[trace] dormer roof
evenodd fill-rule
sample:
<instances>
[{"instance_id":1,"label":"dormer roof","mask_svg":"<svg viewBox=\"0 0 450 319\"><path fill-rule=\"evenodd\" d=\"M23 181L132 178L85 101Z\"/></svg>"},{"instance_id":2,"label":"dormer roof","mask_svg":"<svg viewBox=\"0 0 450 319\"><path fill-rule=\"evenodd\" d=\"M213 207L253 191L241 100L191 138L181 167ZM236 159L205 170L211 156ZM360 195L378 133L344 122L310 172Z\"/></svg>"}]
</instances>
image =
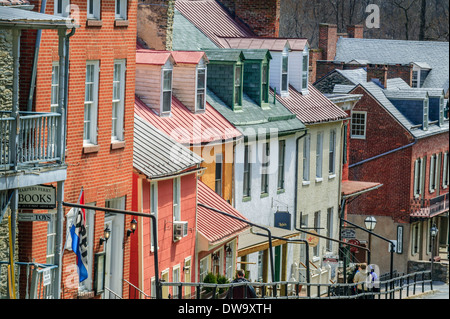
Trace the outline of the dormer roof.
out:
<instances>
[{"instance_id":1,"label":"dormer roof","mask_svg":"<svg viewBox=\"0 0 450 319\"><path fill-rule=\"evenodd\" d=\"M140 50L136 50L136 64L159 65L164 65L169 61L173 64L175 64L175 61L172 55L172 52L168 51L160 51L154 50L138 49Z\"/></svg>"},{"instance_id":2,"label":"dormer roof","mask_svg":"<svg viewBox=\"0 0 450 319\"><path fill-rule=\"evenodd\" d=\"M172 55L175 61L175 63L180 64L199 64L202 59L206 63L209 61L207 56L204 52L200 51L171 51Z\"/></svg>"}]
</instances>

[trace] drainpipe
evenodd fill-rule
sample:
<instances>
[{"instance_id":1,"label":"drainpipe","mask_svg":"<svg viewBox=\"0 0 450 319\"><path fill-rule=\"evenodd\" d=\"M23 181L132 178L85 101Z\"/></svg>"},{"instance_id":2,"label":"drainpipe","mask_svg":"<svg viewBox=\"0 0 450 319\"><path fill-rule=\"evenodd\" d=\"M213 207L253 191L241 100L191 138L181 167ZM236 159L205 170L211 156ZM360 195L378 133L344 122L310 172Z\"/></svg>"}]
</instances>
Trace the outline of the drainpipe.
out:
<instances>
[{"instance_id":1,"label":"drainpipe","mask_svg":"<svg viewBox=\"0 0 450 319\"><path fill-rule=\"evenodd\" d=\"M297 161L296 160L295 178L295 186L294 203L294 207L295 217L296 219L297 211L298 191L298 178L299 160L300 160L298 156L299 150L299 141L303 138L309 133L307 132L309 131L305 130L303 135L299 136L296 140L296 155Z\"/></svg>"},{"instance_id":2,"label":"drainpipe","mask_svg":"<svg viewBox=\"0 0 450 319\"><path fill-rule=\"evenodd\" d=\"M37 68L38 58L40 47L42 31L40 28L37 32L35 48L33 64L32 71L30 89L28 99L27 107L27 111L30 112L32 111L32 105L34 92L35 88L36 78ZM42 0L41 8L40 9L40 13L44 14L46 9L46 4L47 0Z\"/></svg>"}]
</instances>

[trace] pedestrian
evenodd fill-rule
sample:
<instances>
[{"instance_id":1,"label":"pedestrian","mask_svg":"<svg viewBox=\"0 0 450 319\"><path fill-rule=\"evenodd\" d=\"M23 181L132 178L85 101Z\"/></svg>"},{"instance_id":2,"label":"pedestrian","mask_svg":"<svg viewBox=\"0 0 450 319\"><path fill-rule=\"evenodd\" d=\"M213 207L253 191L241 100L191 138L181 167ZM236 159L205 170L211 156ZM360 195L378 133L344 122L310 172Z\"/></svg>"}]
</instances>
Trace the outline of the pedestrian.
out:
<instances>
[{"instance_id":1,"label":"pedestrian","mask_svg":"<svg viewBox=\"0 0 450 319\"><path fill-rule=\"evenodd\" d=\"M228 299L238 299L253 298L257 298L256 293L252 285L246 285L244 286L239 286L230 288L230 290L228 293ZM236 283L249 282L245 277L245 271L241 269L240 268L237 272L237 278L232 281L232 283ZM247 295L245 297L245 291L244 289L248 290L247 291ZM231 295L231 288L232 290L232 298Z\"/></svg>"},{"instance_id":2,"label":"pedestrian","mask_svg":"<svg viewBox=\"0 0 450 319\"><path fill-rule=\"evenodd\" d=\"M353 282L357 284L357 293L358 295L368 290L368 286L372 281L371 275L367 268L367 264L363 263L359 265L359 268L357 273L356 273L354 277Z\"/></svg>"},{"instance_id":3,"label":"pedestrian","mask_svg":"<svg viewBox=\"0 0 450 319\"><path fill-rule=\"evenodd\" d=\"M359 270L359 264L355 264L354 268L351 273L350 273L348 278L347 283L352 283L355 281L353 281L356 274ZM353 286L351 288L351 293L352 295L356 295L357 293L356 288L357 287Z\"/></svg>"},{"instance_id":4,"label":"pedestrian","mask_svg":"<svg viewBox=\"0 0 450 319\"><path fill-rule=\"evenodd\" d=\"M370 265L369 268L370 268L370 272L372 280L372 286L371 284L372 292L376 293L380 292L380 284L379 282L377 273L375 271L375 267L374 265Z\"/></svg>"}]
</instances>

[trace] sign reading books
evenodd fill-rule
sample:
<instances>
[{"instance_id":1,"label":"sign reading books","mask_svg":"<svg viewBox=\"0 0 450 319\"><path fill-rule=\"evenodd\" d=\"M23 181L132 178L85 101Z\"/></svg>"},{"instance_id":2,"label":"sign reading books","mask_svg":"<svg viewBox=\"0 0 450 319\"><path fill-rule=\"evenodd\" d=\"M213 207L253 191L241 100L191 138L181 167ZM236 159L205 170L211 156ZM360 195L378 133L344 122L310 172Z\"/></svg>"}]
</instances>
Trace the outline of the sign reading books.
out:
<instances>
[{"instance_id":1,"label":"sign reading books","mask_svg":"<svg viewBox=\"0 0 450 319\"><path fill-rule=\"evenodd\" d=\"M36 185L34 186L25 187L19 189L18 200L18 209L56 209L56 189L54 186L40 185Z\"/></svg>"}]
</instances>

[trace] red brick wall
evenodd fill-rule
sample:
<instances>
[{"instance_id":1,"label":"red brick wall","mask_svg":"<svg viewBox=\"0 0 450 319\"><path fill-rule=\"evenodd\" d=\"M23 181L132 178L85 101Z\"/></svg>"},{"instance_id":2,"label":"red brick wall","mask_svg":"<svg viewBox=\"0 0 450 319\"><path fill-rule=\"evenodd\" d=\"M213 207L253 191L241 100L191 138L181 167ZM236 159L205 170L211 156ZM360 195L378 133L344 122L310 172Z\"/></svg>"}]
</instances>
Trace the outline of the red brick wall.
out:
<instances>
[{"instance_id":1,"label":"red brick wall","mask_svg":"<svg viewBox=\"0 0 450 319\"><path fill-rule=\"evenodd\" d=\"M343 70L344 68L344 63L342 62L326 61L322 60L316 62L316 81L320 80L322 78L330 72L336 69Z\"/></svg>"},{"instance_id":2,"label":"red brick wall","mask_svg":"<svg viewBox=\"0 0 450 319\"><path fill-rule=\"evenodd\" d=\"M114 27L114 0L103 0L101 10L102 27L86 27L86 12L87 0L72 0L71 3L77 5L80 10L79 27L70 39L70 70L67 115L67 142L66 163L68 167L64 190L66 202L76 203L80 190L84 186L86 203L94 203L103 208L106 200L126 196L126 210L131 208L133 133L135 58L136 36L136 16L137 0L128 0L128 26ZM83 155L84 84L85 78L85 65L87 59L98 59L100 63L100 72L98 114L98 152ZM50 111L51 69L53 61L58 61L58 39L56 31L43 31L37 73L36 95L34 109L38 111L46 112ZM126 73L124 134L125 146L115 150L111 149L112 88L114 59L127 59ZM97 213L95 219L94 254L104 249L99 244L99 238L103 237L104 221L104 213ZM125 234L132 217L126 215L124 234L124 280L129 277L129 242ZM65 251L63 258L64 265L62 285L70 274L67 267L75 263L75 255L71 252ZM45 242L33 245L33 256L45 256ZM33 225L32 235L45 238L46 230ZM54 0L47 0L46 14L53 14ZM34 40L21 42L25 50L34 49ZM64 298L76 298L76 293L73 289L64 291ZM38 4L34 10L39 10L39 1L31 0L32 4ZM123 287L124 298L128 298L128 290ZM25 70L20 76L29 76Z\"/></svg>"},{"instance_id":3,"label":"red brick wall","mask_svg":"<svg viewBox=\"0 0 450 319\"><path fill-rule=\"evenodd\" d=\"M281 0L226 0L224 1L219 1L246 24L250 27L255 34L262 37L279 37L280 7Z\"/></svg>"}]
</instances>

